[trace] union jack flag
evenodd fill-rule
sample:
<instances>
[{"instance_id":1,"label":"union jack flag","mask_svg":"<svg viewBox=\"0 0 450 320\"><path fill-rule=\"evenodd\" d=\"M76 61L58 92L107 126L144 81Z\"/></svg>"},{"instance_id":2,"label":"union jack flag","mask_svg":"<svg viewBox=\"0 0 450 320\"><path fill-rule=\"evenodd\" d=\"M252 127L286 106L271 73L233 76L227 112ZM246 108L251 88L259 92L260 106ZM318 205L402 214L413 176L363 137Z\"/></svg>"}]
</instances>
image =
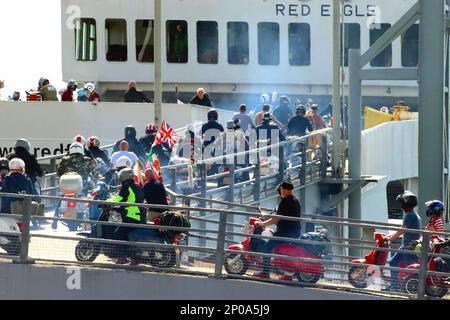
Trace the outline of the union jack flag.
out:
<instances>
[{"instance_id":1,"label":"union jack flag","mask_svg":"<svg viewBox=\"0 0 450 320\"><path fill-rule=\"evenodd\" d=\"M162 144L167 142L170 149L172 149L177 142L177 141L179 137L174 131L174 129L169 126L166 121L163 121L161 125L161 129L158 134L155 140L156 144Z\"/></svg>"}]
</instances>

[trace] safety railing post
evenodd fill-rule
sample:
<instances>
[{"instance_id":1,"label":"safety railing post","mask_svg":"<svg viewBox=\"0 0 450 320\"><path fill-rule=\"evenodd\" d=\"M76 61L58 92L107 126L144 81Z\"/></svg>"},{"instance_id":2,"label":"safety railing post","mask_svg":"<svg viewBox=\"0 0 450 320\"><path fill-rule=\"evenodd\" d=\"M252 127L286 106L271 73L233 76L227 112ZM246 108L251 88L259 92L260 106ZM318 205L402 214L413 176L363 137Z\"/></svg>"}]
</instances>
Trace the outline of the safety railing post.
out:
<instances>
[{"instance_id":1,"label":"safety railing post","mask_svg":"<svg viewBox=\"0 0 450 320\"><path fill-rule=\"evenodd\" d=\"M321 137L321 149L320 147L321 153L321 177L325 178L327 174L328 158L328 138L327 134L324 133Z\"/></svg>"},{"instance_id":2,"label":"safety railing post","mask_svg":"<svg viewBox=\"0 0 450 320\"><path fill-rule=\"evenodd\" d=\"M255 181L254 192L254 201L258 202L260 201L261 187L261 171L260 158L260 154L261 153L257 152L255 168L254 169L254 177Z\"/></svg>"},{"instance_id":3,"label":"safety railing post","mask_svg":"<svg viewBox=\"0 0 450 320\"><path fill-rule=\"evenodd\" d=\"M229 171L229 180L228 197L228 201L230 202L234 202L234 194L235 176L235 166L234 164L232 165L228 165Z\"/></svg>"},{"instance_id":4,"label":"safety railing post","mask_svg":"<svg viewBox=\"0 0 450 320\"><path fill-rule=\"evenodd\" d=\"M285 169L285 159L284 148L285 147L281 146L279 148L279 176L278 178L280 184L284 179Z\"/></svg>"},{"instance_id":5,"label":"safety railing post","mask_svg":"<svg viewBox=\"0 0 450 320\"><path fill-rule=\"evenodd\" d=\"M307 141L303 140L300 142L301 160L301 166L299 170L299 175L300 185L302 185L306 184L306 175L307 155L306 142Z\"/></svg>"},{"instance_id":6,"label":"safety railing post","mask_svg":"<svg viewBox=\"0 0 450 320\"><path fill-rule=\"evenodd\" d=\"M420 256L420 266L418 278L419 283L418 284L418 299L423 300L425 296L425 292L427 273L429 250L429 241L430 235L426 232L422 234L422 244Z\"/></svg>"},{"instance_id":7,"label":"safety railing post","mask_svg":"<svg viewBox=\"0 0 450 320\"><path fill-rule=\"evenodd\" d=\"M200 189L201 194L201 198L206 198L207 188L207 167L206 163L203 163L199 165L199 166L201 177L201 191ZM202 200L200 203L200 206L204 208L206 207L206 202Z\"/></svg>"},{"instance_id":8,"label":"safety railing post","mask_svg":"<svg viewBox=\"0 0 450 320\"><path fill-rule=\"evenodd\" d=\"M20 252L19 259L13 261L16 263L29 264L34 263L34 261L29 259L28 254L29 250L30 234L30 224L32 212L32 199L29 197L27 197L23 200L24 202L22 217L22 231L20 241Z\"/></svg>"},{"instance_id":9,"label":"safety railing post","mask_svg":"<svg viewBox=\"0 0 450 320\"><path fill-rule=\"evenodd\" d=\"M176 193L177 192L176 185L176 169L172 168L169 169L170 178L170 182L171 190ZM176 202L176 198L174 197L175 198L171 200L171 205L175 204Z\"/></svg>"},{"instance_id":10,"label":"safety railing post","mask_svg":"<svg viewBox=\"0 0 450 320\"><path fill-rule=\"evenodd\" d=\"M54 176L53 175L50 179L50 186L55 189L52 190L50 194L54 196L56 196L57 192L56 191L56 177ZM56 164L56 159L51 159L50 162L51 172L54 173L57 171Z\"/></svg>"},{"instance_id":11,"label":"safety railing post","mask_svg":"<svg viewBox=\"0 0 450 320\"><path fill-rule=\"evenodd\" d=\"M218 232L217 245L216 257L215 264L215 271L214 276L217 277L221 277L222 275L222 269L224 264L225 254L224 249L225 251L225 243L227 219L227 214L221 211L220 215Z\"/></svg>"}]
</instances>

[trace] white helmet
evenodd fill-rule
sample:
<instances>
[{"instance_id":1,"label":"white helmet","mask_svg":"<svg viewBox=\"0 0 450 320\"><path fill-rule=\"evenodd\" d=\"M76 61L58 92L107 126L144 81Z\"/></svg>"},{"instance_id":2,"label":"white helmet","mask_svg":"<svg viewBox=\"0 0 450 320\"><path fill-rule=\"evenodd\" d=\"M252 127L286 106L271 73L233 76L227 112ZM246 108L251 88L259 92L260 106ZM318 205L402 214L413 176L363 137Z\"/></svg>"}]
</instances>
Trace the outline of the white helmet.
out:
<instances>
[{"instance_id":1,"label":"white helmet","mask_svg":"<svg viewBox=\"0 0 450 320\"><path fill-rule=\"evenodd\" d=\"M123 156L119 157L115 164L116 168L124 167L131 168L131 160L126 156Z\"/></svg>"},{"instance_id":2,"label":"white helmet","mask_svg":"<svg viewBox=\"0 0 450 320\"><path fill-rule=\"evenodd\" d=\"M14 159L10 160L8 165L10 170L16 170L25 169L25 164L23 160L18 158L12 158Z\"/></svg>"},{"instance_id":3,"label":"white helmet","mask_svg":"<svg viewBox=\"0 0 450 320\"><path fill-rule=\"evenodd\" d=\"M73 142L77 142L83 145L82 146L86 145L85 144L85 139L82 135L78 135L74 137Z\"/></svg>"},{"instance_id":4,"label":"white helmet","mask_svg":"<svg viewBox=\"0 0 450 320\"><path fill-rule=\"evenodd\" d=\"M84 88L90 93L94 92L95 90L95 85L93 83L89 82L90 83L85 84Z\"/></svg>"},{"instance_id":5,"label":"white helmet","mask_svg":"<svg viewBox=\"0 0 450 320\"><path fill-rule=\"evenodd\" d=\"M69 150L69 154L80 154L84 155L85 154L83 145L82 144L77 142L73 142L70 147Z\"/></svg>"}]
</instances>

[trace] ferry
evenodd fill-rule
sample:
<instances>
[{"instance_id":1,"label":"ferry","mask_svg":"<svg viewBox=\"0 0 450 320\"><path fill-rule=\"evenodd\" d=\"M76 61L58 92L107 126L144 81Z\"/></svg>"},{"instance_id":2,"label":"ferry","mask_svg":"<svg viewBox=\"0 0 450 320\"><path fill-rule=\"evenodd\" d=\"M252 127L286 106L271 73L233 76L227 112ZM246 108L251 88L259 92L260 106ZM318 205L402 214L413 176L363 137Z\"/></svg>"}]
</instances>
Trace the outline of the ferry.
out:
<instances>
[{"instance_id":1,"label":"ferry","mask_svg":"<svg viewBox=\"0 0 450 320\"><path fill-rule=\"evenodd\" d=\"M259 103L259 96L264 93L271 94L275 92L305 101L310 98L323 109L332 99L332 0L326 0L225 0L163 0L162 5L162 74L164 102L188 102L199 87L205 88L218 107L236 109L242 103L253 106ZM63 78L96 83L105 101L122 101L129 80L135 80L151 97L154 84L154 4L152 0L62 0L62 12ZM348 94L348 50L352 48L367 49L414 4L416 0L395 0L395 11L390 0L347 0L342 2L341 13L343 96ZM374 107L393 106L399 100L405 100L414 110L417 106L418 87L416 81L389 82L385 81L370 81L363 84L363 104ZM418 63L419 23L410 28L391 45L370 62L368 68L385 68L416 67Z\"/></svg>"}]
</instances>

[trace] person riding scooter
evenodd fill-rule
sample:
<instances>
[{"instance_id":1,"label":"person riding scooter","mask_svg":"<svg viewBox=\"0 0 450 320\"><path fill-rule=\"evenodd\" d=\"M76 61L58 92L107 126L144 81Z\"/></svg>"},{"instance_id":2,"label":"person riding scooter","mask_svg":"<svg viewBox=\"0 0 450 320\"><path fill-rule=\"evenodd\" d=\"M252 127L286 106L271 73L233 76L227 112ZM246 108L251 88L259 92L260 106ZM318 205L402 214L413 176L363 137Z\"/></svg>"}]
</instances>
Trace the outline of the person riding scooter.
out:
<instances>
[{"instance_id":1,"label":"person riding scooter","mask_svg":"<svg viewBox=\"0 0 450 320\"><path fill-rule=\"evenodd\" d=\"M391 241L403 235L402 243L399 249L402 250L414 250L412 243L420 238L420 233L414 232L408 232L407 229L414 229L418 230L421 229L421 218L414 210L418 203L417 196L410 191L406 191L397 196L396 200L400 202L405 215L403 220L402 229L386 237L386 241ZM417 260L417 256L414 254L396 253L388 264L392 267L397 267L401 264L409 265L413 263ZM400 284L398 278L398 271L391 271L391 287L386 290L399 291L400 289Z\"/></svg>"},{"instance_id":2,"label":"person riding scooter","mask_svg":"<svg viewBox=\"0 0 450 320\"><path fill-rule=\"evenodd\" d=\"M279 216L286 216L300 218L301 216L301 206L299 202L293 194L294 186L290 181L283 181L278 187L278 191L281 197L281 201L277 208L276 215ZM283 220L277 216L266 221L260 221L256 222L255 226L265 227L276 224L277 228L276 232L272 235L275 237L282 237L296 239L300 237L301 229L300 221ZM271 253L274 248L284 243L284 241L271 239L258 250L263 253ZM264 257L263 262L263 272L254 275L260 278L270 278L270 257ZM284 276L279 280L292 280L292 277Z\"/></svg>"},{"instance_id":3,"label":"person riding scooter","mask_svg":"<svg viewBox=\"0 0 450 320\"><path fill-rule=\"evenodd\" d=\"M134 182L134 173L132 169L126 168L119 171L119 179L121 183L121 189L118 195L108 200L110 202L124 202L132 204L144 203L144 198L142 189ZM144 209L135 205L131 205L126 207L121 206L119 211L121 215L123 223L140 224L146 224L146 213ZM128 240L128 234L136 228L119 226L114 232L112 238L116 240ZM123 264L128 262L127 257L123 255L117 258L116 263ZM123 246L115 247L119 254L125 252L127 248Z\"/></svg>"}]
</instances>

